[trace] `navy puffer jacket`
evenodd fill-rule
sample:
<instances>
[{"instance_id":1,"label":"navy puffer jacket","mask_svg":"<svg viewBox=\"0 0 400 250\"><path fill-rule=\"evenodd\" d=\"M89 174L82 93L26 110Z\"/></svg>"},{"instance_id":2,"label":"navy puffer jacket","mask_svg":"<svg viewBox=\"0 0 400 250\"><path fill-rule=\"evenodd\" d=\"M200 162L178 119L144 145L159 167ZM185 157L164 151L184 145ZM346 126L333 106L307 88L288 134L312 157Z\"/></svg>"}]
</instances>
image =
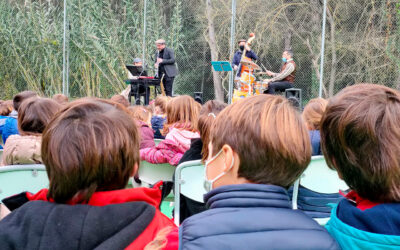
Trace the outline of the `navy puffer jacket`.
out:
<instances>
[{"instance_id":1,"label":"navy puffer jacket","mask_svg":"<svg viewBox=\"0 0 400 250\"><path fill-rule=\"evenodd\" d=\"M204 198L210 209L185 220L180 228L180 249L306 249L340 249L335 240L329 235L327 231L316 222L301 211L297 210L292 210L286 189L278 186L258 184L239 184L219 187L206 194Z\"/></svg>"}]
</instances>

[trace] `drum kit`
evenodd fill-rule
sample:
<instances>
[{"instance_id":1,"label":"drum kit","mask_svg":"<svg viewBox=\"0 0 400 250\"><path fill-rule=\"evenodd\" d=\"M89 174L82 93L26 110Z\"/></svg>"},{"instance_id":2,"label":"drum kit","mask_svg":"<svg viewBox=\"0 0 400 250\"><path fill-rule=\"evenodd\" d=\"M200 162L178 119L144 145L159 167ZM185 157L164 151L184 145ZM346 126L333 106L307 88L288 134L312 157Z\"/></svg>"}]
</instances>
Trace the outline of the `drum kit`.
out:
<instances>
[{"instance_id":1,"label":"drum kit","mask_svg":"<svg viewBox=\"0 0 400 250\"><path fill-rule=\"evenodd\" d=\"M259 72L255 73L256 70L261 70L261 67L255 63L247 60L243 60L239 63L243 66L245 66L250 70L246 71L243 71L240 77L234 80L237 88L234 92L233 102L238 99L241 99L250 96L255 95L259 95L264 93L264 91L268 89L268 83L258 78L262 75L266 75L266 72Z\"/></svg>"}]
</instances>

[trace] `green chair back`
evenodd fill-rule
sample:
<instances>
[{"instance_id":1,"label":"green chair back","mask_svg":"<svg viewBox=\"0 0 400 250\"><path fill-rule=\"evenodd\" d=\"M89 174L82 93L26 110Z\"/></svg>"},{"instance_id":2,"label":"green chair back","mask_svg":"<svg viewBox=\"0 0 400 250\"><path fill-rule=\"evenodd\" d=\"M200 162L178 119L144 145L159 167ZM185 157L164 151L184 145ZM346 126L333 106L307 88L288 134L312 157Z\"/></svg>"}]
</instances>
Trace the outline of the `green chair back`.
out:
<instances>
[{"instance_id":1,"label":"green chair back","mask_svg":"<svg viewBox=\"0 0 400 250\"><path fill-rule=\"evenodd\" d=\"M49 182L45 167L44 165L40 164L34 164L30 165L15 165L0 167L0 200L19 193L27 191L33 193L35 193L41 189L48 188Z\"/></svg>"},{"instance_id":2,"label":"green chair back","mask_svg":"<svg viewBox=\"0 0 400 250\"><path fill-rule=\"evenodd\" d=\"M176 169L175 175L175 179L174 194L175 192L174 201L174 220L176 225L179 225L180 205L180 193L187 197L191 199L199 202L203 202L203 195L207 192L204 188L204 181L205 177L204 166L200 160L196 160L192 161L185 162L179 165Z\"/></svg>"},{"instance_id":3,"label":"green chair back","mask_svg":"<svg viewBox=\"0 0 400 250\"><path fill-rule=\"evenodd\" d=\"M312 191L320 193L328 194L333 193L337 193L341 190L347 190L348 188L347 184L342 180L339 177L336 171L331 169L327 166L326 162L323 156L313 156L310 163L307 168L300 177L294 184L292 199L292 205L293 209L297 209L297 202L300 183L304 187ZM321 225L325 225L329 218L319 218L315 220Z\"/></svg>"},{"instance_id":4,"label":"green chair back","mask_svg":"<svg viewBox=\"0 0 400 250\"><path fill-rule=\"evenodd\" d=\"M176 167L169 164L155 164L149 163L145 161L141 161L139 168L138 174L140 180L148 184L154 184L161 180L164 181L172 181L173 179L173 175L176 168Z\"/></svg>"}]
</instances>

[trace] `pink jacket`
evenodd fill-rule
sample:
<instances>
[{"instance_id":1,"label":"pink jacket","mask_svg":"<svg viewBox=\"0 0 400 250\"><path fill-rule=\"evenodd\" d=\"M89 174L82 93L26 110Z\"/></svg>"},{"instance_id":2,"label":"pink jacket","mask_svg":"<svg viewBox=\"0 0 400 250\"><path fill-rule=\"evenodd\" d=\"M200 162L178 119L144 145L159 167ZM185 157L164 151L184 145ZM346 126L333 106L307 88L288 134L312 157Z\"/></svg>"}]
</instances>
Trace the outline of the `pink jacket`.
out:
<instances>
[{"instance_id":1,"label":"pink jacket","mask_svg":"<svg viewBox=\"0 0 400 250\"><path fill-rule=\"evenodd\" d=\"M191 139L200 137L198 132L192 132L187 130L176 128L172 128L166 136L165 140L161 141L157 146L150 148L141 149L140 152L141 159L154 164L167 163L176 166L179 162L183 155L190 147Z\"/></svg>"},{"instance_id":2,"label":"pink jacket","mask_svg":"<svg viewBox=\"0 0 400 250\"><path fill-rule=\"evenodd\" d=\"M141 136L140 141L140 149L155 147L154 136L154 132L145 122L141 121L137 121Z\"/></svg>"}]
</instances>

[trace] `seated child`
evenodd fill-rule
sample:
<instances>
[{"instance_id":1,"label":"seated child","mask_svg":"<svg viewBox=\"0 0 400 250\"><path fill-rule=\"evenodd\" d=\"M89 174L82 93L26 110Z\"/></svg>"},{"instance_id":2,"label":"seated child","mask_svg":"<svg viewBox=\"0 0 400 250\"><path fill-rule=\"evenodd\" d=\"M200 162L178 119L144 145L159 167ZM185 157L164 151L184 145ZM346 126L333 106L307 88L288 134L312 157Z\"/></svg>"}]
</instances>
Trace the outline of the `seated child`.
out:
<instances>
[{"instance_id":1,"label":"seated child","mask_svg":"<svg viewBox=\"0 0 400 250\"><path fill-rule=\"evenodd\" d=\"M293 210L286 190L301 174L310 162L311 150L309 137L300 115L291 105L288 100L280 96L260 95L238 101L224 109L217 117L211 128L209 148L209 158L205 165L206 176L205 187L209 191L204 198L209 210L189 217L181 225L179 235L180 249L339 249L338 245L328 232L315 221L299 210Z\"/></svg>"},{"instance_id":2,"label":"seated child","mask_svg":"<svg viewBox=\"0 0 400 250\"><path fill-rule=\"evenodd\" d=\"M154 110L153 112L154 114L151 120L151 124L154 132L154 137L157 139L163 139L165 138L161 133L164 124L166 120L166 114L168 102L171 100L171 97L165 96L159 96L155 99L154 104Z\"/></svg>"},{"instance_id":3,"label":"seated child","mask_svg":"<svg viewBox=\"0 0 400 250\"><path fill-rule=\"evenodd\" d=\"M114 102L118 103L124 106L125 107L129 107L130 105L129 101L122 95L115 95L111 97L110 100Z\"/></svg>"},{"instance_id":4,"label":"seated child","mask_svg":"<svg viewBox=\"0 0 400 250\"><path fill-rule=\"evenodd\" d=\"M30 248L45 249L142 249L155 238L157 232L166 227L175 227L172 221L160 212L158 208L162 199L161 183L156 184L154 188L141 188L125 189L129 178L136 173L139 163L139 135L137 127L126 108L105 100L95 99L81 99L68 104L50 123L43 134L42 155L50 182L49 189L44 189L35 194L24 193L2 200L13 211L0 221L0 245L2 249L25 249Z\"/></svg>"},{"instance_id":5,"label":"seated child","mask_svg":"<svg viewBox=\"0 0 400 250\"><path fill-rule=\"evenodd\" d=\"M192 97L185 95L173 98L169 103L167 107L167 120L163 130L166 135L165 139L155 147L151 148L147 148L140 150L141 159L154 164L167 163L177 166L179 162L185 152L189 149L190 145L191 139L195 138L199 138L199 133L195 131L195 126L201 105L195 101Z\"/></svg>"},{"instance_id":6,"label":"seated child","mask_svg":"<svg viewBox=\"0 0 400 250\"><path fill-rule=\"evenodd\" d=\"M400 249L400 132L399 128L400 120L400 92L381 85L369 84L357 84L344 89L330 100L321 123L321 144L326 159L329 166L337 170L338 174L352 190L332 210L331 218L326 227L331 234L343 249Z\"/></svg>"},{"instance_id":7,"label":"seated child","mask_svg":"<svg viewBox=\"0 0 400 250\"><path fill-rule=\"evenodd\" d=\"M42 134L45 128L57 112L61 109L61 105L51 99L32 97L22 102L21 106L19 107L18 122L18 126L19 134L9 136L4 146L4 150L1 165L36 164L42 164L41 151Z\"/></svg>"},{"instance_id":8,"label":"seated child","mask_svg":"<svg viewBox=\"0 0 400 250\"><path fill-rule=\"evenodd\" d=\"M69 99L66 95L62 94L56 94L54 95L53 95L52 99L54 100L61 105L65 105L68 104L69 100Z\"/></svg>"},{"instance_id":9,"label":"seated child","mask_svg":"<svg viewBox=\"0 0 400 250\"><path fill-rule=\"evenodd\" d=\"M308 129L310 137L312 149L312 155L322 155L320 144L320 133L319 128L321 119L325 111L328 102L322 98L314 98L316 99L311 99L305 107L302 115Z\"/></svg>"},{"instance_id":10,"label":"seated child","mask_svg":"<svg viewBox=\"0 0 400 250\"><path fill-rule=\"evenodd\" d=\"M18 110L20 106L23 101L32 97L37 97L36 93L32 91L24 91L14 96L13 101L13 111L10 113L8 118L6 119L5 124L3 128L2 135L3 142L6 143L7 140L9 136L15 134L19 134L18 129L17 118L18 120Z\"/></svg>"},{"instance_id":11,"label":"seated child","mask_svg":"<svg viewBox=\"0 0 400 250\"><path fill-rule=\"evenodd\" d=\"M214 121L216 116L228 105L216 100L210 100L205 103L201 108L197 124L197 129L200 134L200 138L196 138L191 140L191 144L189 150L186 151L178 164L185 162L185 161L200 160L200 159L204 162L208 157L208 147L210 131L212 125ZM205 210L206 208L204 203L200 203L185 196L181 194L180 213L180 224L185 219L193 215L201 212Z\"/></svg>"},{"instance_id":12,"label":"seated child","mask_svg":"<svg viewBox=\"0 0 400 250\"><path fill-rule=\"evenodd\" d=\"M7 119L9 114L11 113L13 108L12 105L12 101L10 100L6 100L8 101L1 101L0 106L0 134L1 136L3 132L3 128ZM3 149L2 145L0 145L0 149ZM0 143L2 143L1 140Z\"/></svg>"},{"instance_id":13,"label":"seated child","mask_svg":"<svg viewBox=\"0 0 400 250\"><path fill-rule=\"evenodd\" d=\"M140 133L141 137L140 138L140 149L149 148L154 147L155 146L153 129L152 131L151 126L151 121L150 121L152 116L151 112L145 107L137 105L128 107L128 110L130 110L132 114L132 116L136 122L138 126Z\"/></svg>"}]
</instances>

